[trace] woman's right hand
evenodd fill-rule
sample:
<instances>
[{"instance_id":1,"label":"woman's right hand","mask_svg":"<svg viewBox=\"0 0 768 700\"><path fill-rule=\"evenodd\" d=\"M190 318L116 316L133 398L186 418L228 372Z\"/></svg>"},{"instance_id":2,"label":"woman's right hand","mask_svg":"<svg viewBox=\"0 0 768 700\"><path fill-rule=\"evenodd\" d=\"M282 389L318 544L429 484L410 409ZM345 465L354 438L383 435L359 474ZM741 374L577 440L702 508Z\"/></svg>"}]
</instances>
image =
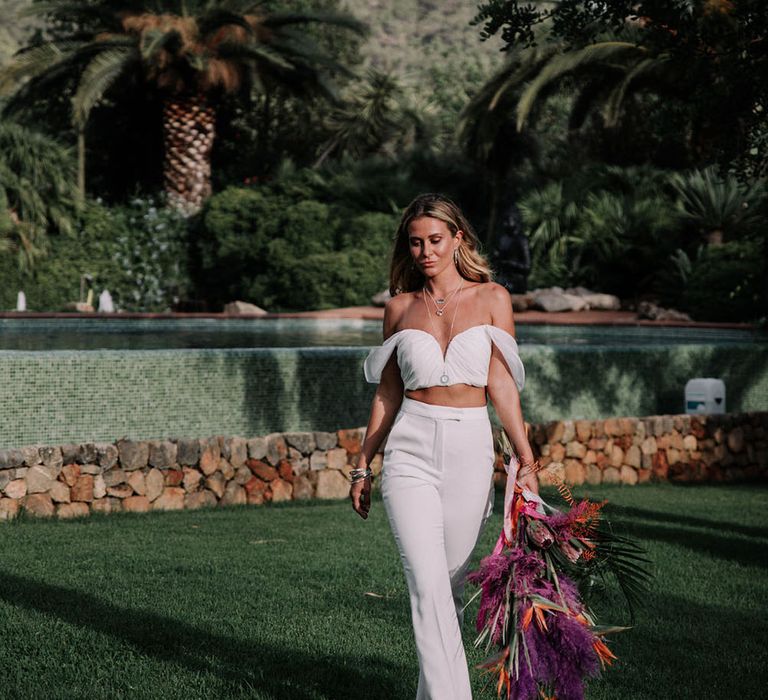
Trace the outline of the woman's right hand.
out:
<instances>
[{"instance_id":1,"label":"woman's right hand","mask_svg":"<svg viewBox=\"0 0 768 700\"><path fill-rule=\"evenodd\" d=\"M367 519L371 501L371 479L369 477L352 484L350 488L350 497L354 511L364 519Z\"/></svg>"}]
</instances>

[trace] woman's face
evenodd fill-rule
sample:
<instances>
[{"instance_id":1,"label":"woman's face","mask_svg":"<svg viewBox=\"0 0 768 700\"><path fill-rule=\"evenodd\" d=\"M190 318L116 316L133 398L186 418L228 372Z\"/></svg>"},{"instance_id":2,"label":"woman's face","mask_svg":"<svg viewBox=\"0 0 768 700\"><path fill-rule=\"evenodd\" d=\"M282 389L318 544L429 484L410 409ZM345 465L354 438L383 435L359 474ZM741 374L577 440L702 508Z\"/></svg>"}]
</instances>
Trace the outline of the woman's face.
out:
<instances>
[{"instance_id":1,"label":"woman's face","mask_svg":"<svg viewBox=\"0 0 768 700\"><path fill-rule=\"evenodd\" d=\"M409 249L415 263L425 276L434 277L450 265L453 265L453 250L457 248L463 234L460 230L453 237L446 223L441 220L431 217L423 216L413 220L409 226Z\"/></svg>"}]
</instances>

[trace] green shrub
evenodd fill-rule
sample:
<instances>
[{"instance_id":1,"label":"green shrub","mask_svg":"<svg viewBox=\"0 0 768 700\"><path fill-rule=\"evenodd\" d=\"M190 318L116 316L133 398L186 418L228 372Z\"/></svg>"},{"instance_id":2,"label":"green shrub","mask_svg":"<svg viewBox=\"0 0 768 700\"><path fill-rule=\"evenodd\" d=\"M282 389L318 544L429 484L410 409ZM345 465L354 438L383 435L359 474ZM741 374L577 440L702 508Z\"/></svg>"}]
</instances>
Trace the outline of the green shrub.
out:
<instances>
[{"instance_id":1,"label":"green shrub","mask_svg":"<svg viewBox=\"0 0 768 700\"><path fill-rule=\"evenodd\" d=\"M170 309L178 297L186 293L189 286L187 255L187 230L185 221L150 200L136 199L126 206L109 208L97 202L90 202L84 207L76 231L70 235L61 235L50 239L48 255L39 261L31 273L25 274L19 270L14 256L0 256L0 277L6 282L0 292L0 303L4 309L15 305L16 293L20 288L25 291L28 309L38 311L65 311L67 303L79 300L81 275L90 274L93 280L95 306L99 292L109 289L117 308L127 311L162 311Z\"/></svg>"},{"instance_id":2,"label":"green shrub","mask_svg":"<svg viewBox=\"0 0 768 700\"><path fill-rule=\"evenodd\" d=\"M699 256L692 262L683 298L684 306L694 319L701 321L749 321L768 314L766 282L768 272L764 253L758 241L729 242L722 245L703 248Z\"/></svg>"}]
</instances>

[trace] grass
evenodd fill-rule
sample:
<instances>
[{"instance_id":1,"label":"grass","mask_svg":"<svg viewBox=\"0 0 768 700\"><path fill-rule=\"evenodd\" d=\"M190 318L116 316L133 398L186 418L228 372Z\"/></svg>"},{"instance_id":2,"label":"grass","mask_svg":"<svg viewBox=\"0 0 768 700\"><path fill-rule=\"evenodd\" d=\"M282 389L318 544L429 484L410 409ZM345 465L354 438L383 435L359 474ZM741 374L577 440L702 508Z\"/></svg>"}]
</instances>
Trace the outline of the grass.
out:
<instances>
[{"instance_id":1,"label":"grass","mask_svg":"<svg viewBox=\"0 0 768 700\"><path fill-rule=\"evenodd\" d=\"M67 522L22 520L0 525L0 698L178 698L405 699L414 697L417 671L404 578L380 499L374 501L371 517L363 523L345 502L246 507L190 512L109 515ZM766 682L768 626L765 621L768 487L761 485L694 486L648 485L630 488L590 487L588 496L608 499L613 522L646 543L658 575L634 629L614 637L611 646L619 658L600 680L588 684L588 700L643 698L712 698L763 697ZM476 558L489 551L500 526L500 493L496 512L476 551ZM468 611L465 635L471 665L482 657L471 647L476 601ZM476 698L495 697L478 670L472 669ZM621 623L626 618L614 601L601 619ZM548 491L544 498L555 504L559 496Z\"/></svg>"}]
</instances>

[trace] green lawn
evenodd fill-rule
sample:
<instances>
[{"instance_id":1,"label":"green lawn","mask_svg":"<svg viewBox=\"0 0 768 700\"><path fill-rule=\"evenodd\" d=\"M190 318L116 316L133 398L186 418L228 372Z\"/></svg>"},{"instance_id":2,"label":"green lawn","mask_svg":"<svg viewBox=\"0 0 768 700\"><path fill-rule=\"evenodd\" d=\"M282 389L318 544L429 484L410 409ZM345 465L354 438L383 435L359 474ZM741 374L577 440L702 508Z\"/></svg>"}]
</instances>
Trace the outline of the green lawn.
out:
<instances>
[{"instance_id":1,"label":"green lawn","mask_svg":"<svg viewBox=\"0 0 768 700\"><path fill-rule=\"evenodd\" d=\"M0 525L0 698L254 698L403 699L414 698L417 672L405 583L380 500L374 500L371 518L363 523L345 502L233 508L208 511L104 516L65 522L23 520ZM640 613L636 628L613 638L612 647L620 658L601 680L589 684L588 699L669 698L764 698L768 666L766 609L768 548L768 487L755 485L691 486L648 485L639 487L589 488L588 496L609 499L613 520L646 543L657 573L646 609ZM478 557L490 549L500 526L500 493L495 514L476 553ZM471 664L481 660L471 645L476 602L469 610L465 632ZM477 669L472 669L477 698L494 698ZM618 611L603 616L605 622L621 622ZM558 494L546 493L547 500L556 504Z\"/></svg>"}]
</instances>

